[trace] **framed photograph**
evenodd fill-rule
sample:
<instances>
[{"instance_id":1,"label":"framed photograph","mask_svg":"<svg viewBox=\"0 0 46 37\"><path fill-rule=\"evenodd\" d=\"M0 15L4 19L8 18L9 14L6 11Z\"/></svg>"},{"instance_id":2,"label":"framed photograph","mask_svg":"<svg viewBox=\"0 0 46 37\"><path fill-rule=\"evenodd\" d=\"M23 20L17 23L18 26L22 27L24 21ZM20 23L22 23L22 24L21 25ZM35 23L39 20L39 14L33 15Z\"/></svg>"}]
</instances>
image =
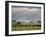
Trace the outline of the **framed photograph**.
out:
<instances>
[{"instance_id":1,"label":"framed photograph","mask_svg":"<svg viewBox=\"0 0 46 37\"><path fill-rule=\"evenodd\" d=\"M5 4L5 35L8 36L14 36L18 35L16 36L21 35L26 35L39 34L45 34L45 4L44 3L30 2L26 2L12 1L6 1Z\"/></svg>"}]
</instances>

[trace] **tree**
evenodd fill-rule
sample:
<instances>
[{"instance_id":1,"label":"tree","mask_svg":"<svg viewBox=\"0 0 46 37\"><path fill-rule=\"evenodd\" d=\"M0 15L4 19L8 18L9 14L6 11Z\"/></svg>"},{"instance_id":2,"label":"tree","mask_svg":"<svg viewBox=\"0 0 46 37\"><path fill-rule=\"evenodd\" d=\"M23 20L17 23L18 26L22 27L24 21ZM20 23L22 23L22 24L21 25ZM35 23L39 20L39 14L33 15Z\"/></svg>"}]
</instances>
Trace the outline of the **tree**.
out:
<instances>
[{"instance_id":1,"label":"tree","mask_svg":"<svg viewBox=\"0 0 46 37\"><path fill-rule=\"evenodd\" d=\"M20 25L22 23L19 21L15 24Z\"/></svg>"},{"instance_id":2,"label":"tree","mask_svg":"<svg viewBox=\"0 0 46 37\"><path fill-rule=\"evenodd\" d=\"M16 20L12 20L12 24L14 22L16 22Z\"/></svg>"}]
</instances>

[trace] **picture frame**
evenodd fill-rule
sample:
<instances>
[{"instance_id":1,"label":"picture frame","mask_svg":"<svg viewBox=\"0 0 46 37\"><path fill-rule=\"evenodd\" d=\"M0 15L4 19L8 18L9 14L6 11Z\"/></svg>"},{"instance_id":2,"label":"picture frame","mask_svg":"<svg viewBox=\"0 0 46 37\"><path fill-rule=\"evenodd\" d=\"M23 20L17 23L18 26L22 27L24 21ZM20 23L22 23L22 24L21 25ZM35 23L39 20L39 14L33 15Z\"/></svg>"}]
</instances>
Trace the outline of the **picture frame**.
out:
<instances>
[{"instance_id":1,"label":"picture frame","mask_svg":"<svg viewBox=\"0 0 46 37\"><path fill-rule=\"evenodd\" d=\"M45 3L38 3L39 2L5 1L5 34L6 36L19 36L19 35L34 35L34 34L45 34ZM14 25L14 28L12 24L15 24L12 21L15 21L15 19L19 20L19 21L22 20L21 22L23 23L24 22L25 23L24 21L26 21L26 18L29 21L29 20L33 20L31 21L32 24L34 22L34 20L41 23L39 23L40 25L37 25L35 24L37 26L31 25L32 27L30 28L30 25L28 26L28 25L25 25L23 26L23 25L19 25L17 24L18 26L16 27L16 25ZM25 24L31 24L29 22ZM29 16L32 16L31 18ZM34 16L35 16L35 19L34 19ZM39 18L40 18L40 21L39 21ZM40 13L38 14L38 13ZM34 14L36 14L34 15ZM39 15L40 14L40 16ZM33 19L32 18L33 17ZM23 20L25 20L23 21ZM33 27L35 27L33 28ZM34 12L34 13L33 12ZM36 13L37 13L37 14ZM38 16L37 15L38 15ZM28 17L28 18L27 18ZM29 18L30 18L30 19ZM13 20L14 19L14 20ZM23 21L23 22L22 22ZM33 21L33 22L32 21ZM20 23L20 22L19 22ZM44 25L43 24L44 24ZM18 27L19 27L19 28ZM38 28L37 28L38 27ZM18 28L18 29L17 28ZM22 28L22 29L21 29ZM38 29L38 30L37 30Z\"/></svg>"}]
</instances>

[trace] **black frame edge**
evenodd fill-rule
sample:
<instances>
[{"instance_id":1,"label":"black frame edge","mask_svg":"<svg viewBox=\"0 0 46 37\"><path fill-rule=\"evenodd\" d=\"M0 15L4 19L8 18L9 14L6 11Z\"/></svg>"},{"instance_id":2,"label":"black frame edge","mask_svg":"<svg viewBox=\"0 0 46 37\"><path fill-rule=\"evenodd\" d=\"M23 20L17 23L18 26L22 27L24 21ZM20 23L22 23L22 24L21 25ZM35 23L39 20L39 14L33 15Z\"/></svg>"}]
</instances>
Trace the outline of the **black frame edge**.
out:
<instances>
[{"instance_id":1,"label":"black frame edge","mask_svg":"<svg viewBox=\"0 0 46 37\"><path fill-rule=\"evenodd\" d=\"M22 3L33 4L44 4L46 3L36 2L31 2L19 1L4 1L10 3L10 2L15 3Z\"/></svg>"},{"instance_id":2,"label":"black frame edge","mask_svg":"<svg viewBox=\"0 0 46 37\"><path fill-rule=\"evenodd\" d=\"M8 36L9 33L8 28L8 17L9 11L8 13L9 9L8 11L9 7L7 6L9 6L7 0L5 3L5 36Z\"/></svg>"}]
</instances>

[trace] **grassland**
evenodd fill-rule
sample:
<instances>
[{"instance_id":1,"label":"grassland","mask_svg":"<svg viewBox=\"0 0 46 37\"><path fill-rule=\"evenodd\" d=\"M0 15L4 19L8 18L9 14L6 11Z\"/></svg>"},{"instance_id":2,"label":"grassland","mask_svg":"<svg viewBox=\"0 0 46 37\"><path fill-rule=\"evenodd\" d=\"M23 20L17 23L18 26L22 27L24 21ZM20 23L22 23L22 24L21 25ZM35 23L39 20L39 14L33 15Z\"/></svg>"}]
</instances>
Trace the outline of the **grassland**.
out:
<instances>
[{"instance_id":1,"label":"grassland","mask_svg":"<svg viewBox=\"0 0 46 37\"><path fill-rule=\"evenodd\" d=\"M30 30L40 30L41 28L41 23L37 22L37 23L32 22L32 21L27 23L25 22L18 21L17 23L14 19L14 21L12 21L12 31L19 31Z\"/></svg>"}]
</instances>

